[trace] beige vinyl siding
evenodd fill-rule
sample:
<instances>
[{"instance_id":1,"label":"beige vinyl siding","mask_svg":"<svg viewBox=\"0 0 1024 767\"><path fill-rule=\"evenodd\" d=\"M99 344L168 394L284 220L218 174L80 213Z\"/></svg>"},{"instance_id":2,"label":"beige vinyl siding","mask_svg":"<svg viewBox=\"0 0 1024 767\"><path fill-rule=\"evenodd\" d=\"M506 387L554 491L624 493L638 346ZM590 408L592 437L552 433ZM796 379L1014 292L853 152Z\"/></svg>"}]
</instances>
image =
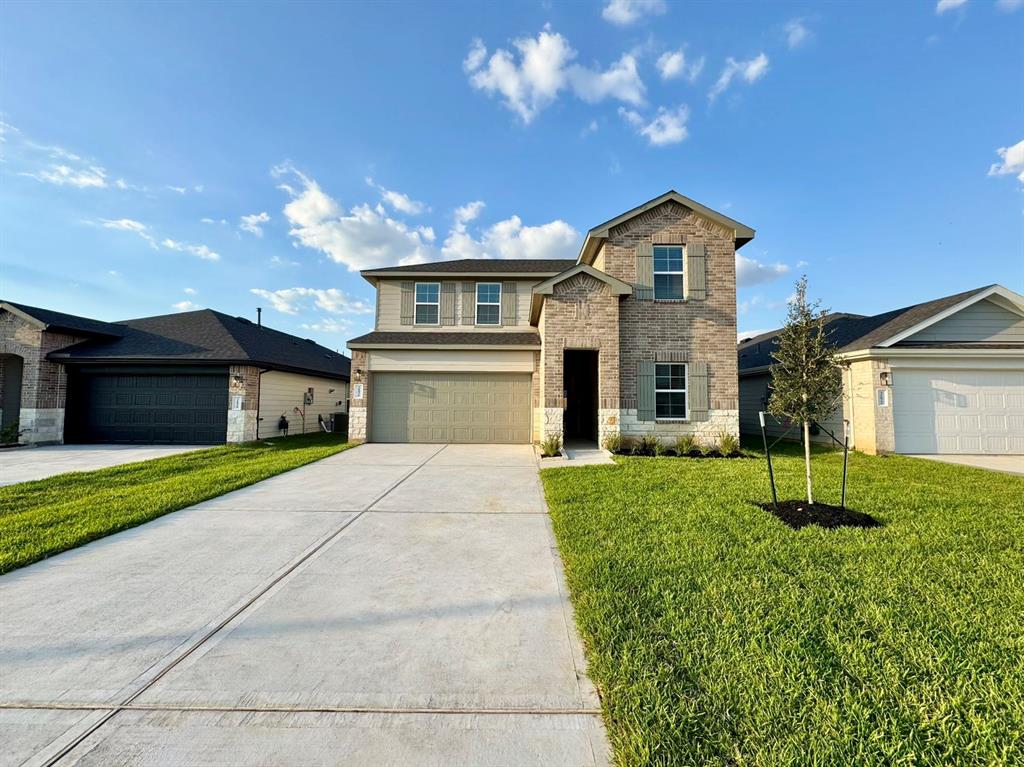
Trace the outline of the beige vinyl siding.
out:
<instances>
[{"instance_id":1,"label":"beige vinyl siding","mask_svg":"<svg viewBox=\"0 0 1024 767\"><path fill-rule=\"evenodd\" d=\"M374 350L369 353L368 367L371 372L396 371L508 372L533 373L535 352L526 350L458 350L436 349L395 349L391 350Z\"/></svg>"},{"instance_id":2,"label":"beige vinyl siding","mask_svg":"<svg viewBox=\"0 0 1024 767\"><path fill-rule=\"evenodd\" d=\"M739 378L739 386L740 432L745 435L761 435L758 412L766 409L769 390L770 373ZM843 424L842 408L840 408L820 425L831 431L841 440ZM779 437L786 431L785 427L773 417L766 415L766 431L769 437ZM812 442L831 443L831 438L823 431L816 435L812 435ZM799 428L792 428L786 437L798 441L801 437Z\"/></svg>"},{"instance_id":3,"label":"beige vinyl siding","mask_svg":"<svg viewBox=\"0 0 1024 767\"><path fill-rule=\"evenodd\" d=\"M988 300L981 300L903 340L905 344L942 342L963 343L1024 343L1024 318Z\"/></svg>"},{"instance_id":4,"label":"beige vinyl siding","mask_svg":"<svg viewBox=\"0 0 1024 767\"><path fill-rule=\"evenodd\" d=\"M305 433L315 432L319 429L317 415L323 415L325 419L332 413L345 411L349 385L342 380L303 375L279 371L268 371L260 377L259 404L260 421L258 431L260 438L278 436L282 433L277 428L280 415L285 415L289 422L289 434L303 434L303 417L293 409L305 410ZM303 406L303 396L309 387L314 389L313 405Z\"/></svg>"},{"instance_id":5,"label":"beige vinyl siding","mask_svg":"<svg viewBox=\"0 0 1024 767\"><path fill-rule=\"evenodd\" d=\"M533 286L539 283L541 279L516 280L517 325L486 326L462 325L462 314L461 286L463 282L493 282L502 283L511 281L506 277L496 277L492 279L455 277L450 279L416 278L416 282L454 282L456 286L455 315L455 325L450 327L405 325L401 324L401 285L404 280L396 279L382 279L378 281L377 300L377 331L383 331L418 332L416 331L435 332L448 329L463 332L520 332L529 327L530 304Z\"/></svg>"}]
</instances>

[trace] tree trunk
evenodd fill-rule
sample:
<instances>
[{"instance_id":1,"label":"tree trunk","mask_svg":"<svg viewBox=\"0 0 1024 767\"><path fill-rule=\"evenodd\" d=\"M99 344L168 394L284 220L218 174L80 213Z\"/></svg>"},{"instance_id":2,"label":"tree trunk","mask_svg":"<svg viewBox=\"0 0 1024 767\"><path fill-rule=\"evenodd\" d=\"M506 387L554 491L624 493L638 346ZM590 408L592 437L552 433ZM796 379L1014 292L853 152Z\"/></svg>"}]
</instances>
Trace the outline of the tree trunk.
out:
<instances>
[{"instance_id":1,"label":"tree trunk","mask_svg":"<svg viewBox=\"0 0 1024 767\"><path fill-rule=\"evenodd\" d=\"M812 480L811 469L810 442L810 433L809 428L810 422L805 420L803 423L803 429L806 475L807 498L808 504L813 504Z\"/></svg>"}]
</instances>

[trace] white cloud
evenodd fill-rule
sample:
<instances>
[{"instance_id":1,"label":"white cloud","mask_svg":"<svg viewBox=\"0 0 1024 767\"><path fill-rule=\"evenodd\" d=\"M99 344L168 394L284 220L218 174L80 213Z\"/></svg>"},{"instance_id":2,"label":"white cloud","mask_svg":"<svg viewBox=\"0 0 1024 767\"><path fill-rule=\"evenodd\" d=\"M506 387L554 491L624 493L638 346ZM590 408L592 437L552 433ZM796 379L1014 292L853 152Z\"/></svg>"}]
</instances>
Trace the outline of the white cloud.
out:
<instances>
[{"instance_id":1,"label":"white cloud","mask_svg":"<svg viewBox=\"0 0 1024 767\"><path fill-rule=\"evenodd\" d=\"M323 252L334 261L345 265L352 271L373 267L419 263L429 260L432 230L411 228L403 222L389 216L381 205L372 208L369 204L357 205L346 212L336 201L322 191L317 182L286 164L271 171L277 176L292 175L301 183L300 190L286 183L278 185L293 198L282 209L291 227L289 232L299 244Z\"/></svg>"},{"instance_id":2,"label":"white cloud","mask_svg":"<svg viewBox=\"0 0 1024 767\"><path fill-rule=\"evenodd\" d=\"M994 176L1012 174L1016 174L1019 181L1024 182L1024 139L1013 146L1000 148L996 150L997 154L1001 158L1001 162L992 164L988 172L988 176Z\"/></svg>"},{"instance_id":3,"label":"white cloud","mask_svg":"<svg viewBox=\"0 0 1024 767\"><path fill-rule=\"evenodd\" d=\"M294 315L311 304L321 310L334 314L370 314L374 312L373 305L363 300L353 298L337 288L323 289L297 287L275 290L253 288L250 292L271 302L273 308L280 312Z\"/></svg>"},{"instance_id":4,"label":"white cloud","mask_svg":"<svg viewBox=\"0 0 1024 767\"><path fill-rule=\"evenodd\" d=\"M205 217L200 219L201 223L210 224L216 224L227 225L228 221L224 218L218 219L214 219L209 217Z\"/></svg>"},{"instance_id":5,"label":"white cloud","mask_svg":"<svg viewBox=\"0 0 1024 767\"><path fill-rule=\"evenodd\" d=\"M524 226L519 216L512 216L485 229L477 239L466 230L466 222L475 218L483 207L483 203L476 202L458 209L455 224L442 246L442 256L447 259L474 258L529 258L542 259L571 258L575 256L579 245L580 235L572 226L560 219L537 226ZM474 205L470 218L460 218L458 211L464 211Z\"/></svg>"},{"instance_id":6,"label":"white cloud","mask_svg":"<svg viewBox=\"0 0 1024 767\"><path fill-rule=\"evenodd\" d=\"M806 267L810 265L808 261L804 260L801 260L797 262L796 267L798 269Z\"/></svg>"},{"instance_id":7,"label":"white cloud","mask_svg":"<svg viewBox=\"0 0 1024 767\"><path fill-rule=\"evenodd\" d=\"M783 28L786 35L787 47L792 50L800 46L810 38L811 34L810 29L807 27L802 18L795 18L785 23Z\"/></svg>"},{"instance_id":8,"label":"white cloud","mask_svg":"<svg viewBox=\"0 0 1024 767\"><path fill-rule=\"evenodd\" d=\"M185 287L187 288L184 288L183 292L188 295L196 295L197 291L193 288L189 287Z\"/></svg>"},{"instance_id":9,"label":"white cloud","mask_svg":"<svg viewBox=\"0 0 1024 767\"><path fill-rule=\"evenodd\" d=\"M657 114L652 120L648 121L635 111L620 107L619 114L642 135L646 137L652 146L664 146L684 141L688 135L686 124L689 118L689 108L685 105L681 105L673 110L661 106Z\"/></svg>"},{"instance_id":10,"label":"white cloud","mask_svg":"<svg viewBox=\"0 0 1024 767\"><path fill-rule=\"evenodd\" d=\"M747 339L755 337L768 332L775 328L767 328L765 329L757 329L746 331L741 331L737 333L737 343L741 342Z\"/></svg>"},{"instance_id":11,"label":"white cloud","mask_svg":"<svg viewBox=\"0 0 1024 767\"><path fill-rule=\"evenodd\" d=\"M176 186L170 185L166 185L165 188L171 191L173 191L181 195L186 194L187 190L185 187Z\"/></svg>"},{"instance_id":12,"label":"white cloud","mask_svg":"<svg viewBox=\"0 0 1024 767\"><path fill-rule=\"evenodd\" d=\"M1015 11L1024 6L1024 0L997 0L996 5L999 10L1005 12L1010 13Z\"/></svg>"},{"instance_id":13,"label":"white cloud","mask_svg":"<svg viewBox=\"0 0 1024 767\"><path fill-rule=\"evenodd\" d=\"M935 13L939 15L966 5L967 0L938 0L935 9Z\"/></svg>"},{"instance_id":14,"label":"white cloud","mask_svg":"<svg viewBox=\"0 0 1024 767\"><path fill-rule=\"evenodd\" d=\"M589 135L598 131L600 126L596 120L592 120L580 131L580 136L585 138Z\"/></svg>"},{"instance_id":15,"label":"white cloud","mask_svg":"<svg viewBox=\"0 0 1024 767\"><path fill-rule=\"evenodd\" d=\"M474 38L471 42L469 51L463 63L464 71L468 73L475 71L483 64L487 54L487 49L480 38Z\"/></svg>"},{"instance_id":16,"label":"white cloud","mask_svg":"<svg viewBox=\"0 0 1024 767\"><path fill-rule=\"evenodd\" d=\"M645 87L639 76L636 58L631 54L622 54L619 60L605 71L596 71L580 66L569 67L568 74L572 89L579 98L589 103L596 103L610 98L636 105L644 104Z\"/></svg>"},{"instance_id":17,"label":"white cloud","mask_svg":"<svg viewBox=\"0 0 1024 767\"><path fill-rule=\"evenodd\" d=\"M664 0L609 0L602 11L602 17L609 22L621 26L626 26L635 23L645 16L661 15L667 12L667 6Z\"/></svg>"},{"instance_id":18,"label":"white cloud","mask_svg":"<svg viewBox=\"0 0 1024 767\"><path fill-rule=\"evenodd\" d=\"M464 63L472 87L489 94L501 96L506 106L528 124L562 92L568 90L584 101L594 103L610 98L636 105L644 103L645 87L639 75L636 58L627 53L605 71L593 69L571 63L578 55L565 37L545 25L536 38L520 38L513 41L519 57L501 48L487 59L487 51L480 40L474 40Z\"/></svg>"},{"instance_id":19,"label":"white cloud","mask_svg":"<svg viewBox=\"0 0 1024 767\"><path fill-rule=\"evenodd\" d=\"M455 231L462 232L466 231L466 225L477 218L485 207L485 202L478 200L466 204L457 208L454 213L454 221L453 228Z\"/></svg>"},{"instance_id":20,"label":"white cloud","mask_svg":"<svg viewBox=\"0 0 1024 767\"><path fill-rule=\"evenodd\" d=\"M176 241L170 238L166 238L159 243L166 249L181 252L185 252L204 260L216 261L220 261L220 255L203 244L197 245Z\"/></svg>"},{"instance_id":21,"label":"white cloud","mask_svg":"<svg viewBox=\"0 0 1024 767\"><path fill-rule=\"evenodd\" d=\"M108 275L115 278L119 278L121 275L120 271L114 270L108 270Z\"/></svg>"},{"instance_id":22,"label":"white cloud","mask_svg":"<svg viewBox=\"0 0 1024 767\"><path fill-rule=\"evenodd\" d=\"M239 228L258 237L262 237L263 233L262 224L270 221L270 216L265 212L261 212L257 214L244 215L240 219Z\"/></svg>"},{"instance_id":23,"label":"white cloud","mask_svg":"<svg viewBox=\"0 0 1024 767\"><path fill-rule=\"evenodd\" d=\"M201 307L189 300L183 300L173 304L170 306L177 311L182 312L197 310L201 308Z\"/></svg>"},{"instance_id":24,"label":"white cloud","mask_svg":"<svg viewBox=\"0 0 1024 767\"><path fill-rule=\"evenodd\" d=\"M423 203L412 199L406 194L396 191L388 189L375 183L371 177L366 179L367 184L379 190L382 198L391 208L399 212L411 215L418 215L427 210L427 206Z\"/></svg>"},{"instance_id":25,"label":"white cloud","mask_svg":"<svg viewBox=\"0 0 1024 767\"><path fill-rule=\"evenodd\" d=\"M158 247L155 239L146 225L138 221L125 218L112 220L104 219L99 223L103 228L134 233L148 243L151 248L156 249Z\"/></svg>"},{"instance_id":26,"label":"white cloud","mask_svg":"<svg viewBox=\"0 0 1024 767\"><path fill-rule=\"evenodd\" d=\"M78 188L103 188L107 186L105 169L95 165L82 165L75 167L65 164L52 164L46 168L33 172L22 172L20 175L36 179L41 182L54 184L60 186L72 186Z\"/></svg>"},{"instance_id":27,"label":"white cloud","mask_svg":"<svg viewBox=\"0 0 1024 767\"><path fill-rule=\"evenodd\" d=\"M709 93L709 100L713 101L730 86L734 78L738 76L748 84L752 84L765 75L768 69L769 59L763 51L755 58L745 61L738 61L731 57L727 58L726 64L716 82Z\"/></svg>"},{"instance_id":28,"label":"white cloud","mask_svg":"<svg viewBox=\"0 0 1024 767\"><path fill-rule=\"evenodd\" d=\"M287 260L275 255L269 259L269 262L272 267L296 267L301 265L298 261Z\"/></svg>"},{"instance_id":29,"label":"white cloud","mask_svg":"<svg viewBox=\"0 0 1024 767\"><path fill-rule=\"evenodd\" d=\"M783 263L766 264L736 253L736 278L738 287L745 287L770 282L788 273L791 269Z\"/></svg>"},{"instance_id":30,"label":"white cloud","mask_svg":"<svg viewBox=\"0 0 1024 767\"><path fill-rule=\"evenodd\" d=\"M696 81L703 69L706 60L703 56L697 60L688 64L684 51L681 49L665 52L657 59L656 66L663 80L682 78L692 84Z\"/></svg>"},{"instance_id":31,"label":"white cloud","mask_svg":"<svg viewBox=\"0 0 1024 767\"><path fill-rule=\"evenodd\" d=\"M348 320L342 319L326 318L310 324L301 324L303 329L327 333L336 333L349 332L352 326L352 322Z\"/></svg>"}]
</instances>

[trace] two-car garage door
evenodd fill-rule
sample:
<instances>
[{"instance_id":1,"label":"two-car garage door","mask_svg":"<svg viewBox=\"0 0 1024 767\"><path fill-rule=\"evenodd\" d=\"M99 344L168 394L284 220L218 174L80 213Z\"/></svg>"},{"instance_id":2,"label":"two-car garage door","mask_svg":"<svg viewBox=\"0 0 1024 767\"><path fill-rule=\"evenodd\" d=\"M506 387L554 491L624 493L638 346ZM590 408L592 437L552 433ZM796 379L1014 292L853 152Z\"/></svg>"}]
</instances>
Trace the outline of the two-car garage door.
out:
<instances>
[{"instance_id":1,"label":"two-car garage door","mask_svg":"<svg viewBox=\"0 0 1024 767\"><path fill-rule=\"evenodd\" d=\"M480 443L529 443L531 439L531 374L497 373L428 373L380 372L372 374L371 389L370 439L377 442Z\"/></svg>"},{"instance_id":2,"label":"two-car garage door","mask_svg":"<svg viewBox=\"0 0 1024 767\"><path fill-rule=\"evenodd\" d=\"M899 369L894 372L893 410L896 452L912 454L1024 454L1024 372L991 370L933 370Z\"/></svg>"}]
</instances>

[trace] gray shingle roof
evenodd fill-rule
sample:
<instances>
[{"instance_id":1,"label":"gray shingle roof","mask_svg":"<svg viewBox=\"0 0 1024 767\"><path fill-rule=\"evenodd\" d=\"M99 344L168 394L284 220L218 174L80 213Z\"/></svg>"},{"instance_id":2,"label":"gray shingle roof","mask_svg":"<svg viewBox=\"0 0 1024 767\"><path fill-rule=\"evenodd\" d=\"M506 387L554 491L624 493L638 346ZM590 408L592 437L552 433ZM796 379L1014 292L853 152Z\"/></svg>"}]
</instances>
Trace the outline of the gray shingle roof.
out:
<instances>
[{"instance_id":1,"label":"gray shingle roof","mask_svg":"<svg viewBox=\"0 0 1024 767\"><path fill-rule=\"evenodd\" d=\"M448 261L443 261L411 265L362 270L364 274L389 273L441 273L464 274L509 273L538 274L555 274L570 268L576 264L576 259L460 259Z\"/></svg>"},{"instance_id":2,"label":"gray shingle roof","mask_svg":"<svg viewBox=\"0 0 1024 767\"><path fill-rule=\"evenodd\" d=\"M49 329L89 336L118 336L122 334L123 329L114 324L37 307L30 306L9 301L2 301L44 324Z\"/></svg>"},{"instance_id":3,"label":"gray shingle roof","mask_svg":"<svg viewBox=\"0 0 1024 767\"><path fill-rule=\"evenodd\" d=\"M406 332L377 331L349 340L349 346L358 345L478 345L513 346L534 346L539 348L541 344L539 332L490 332L442 331L432 332L410 331Z\"/></svg>"},{"instance_id":4,"label":"gray shingle roof","mask_svg":"<svg viewBox=\"0 0 1024 767\"><path fill-rule=\"evenodd\" d=\"M91 340L51 354L52 359L71 362L124 361L151 362L192 362L201 361L257 365L277 369L347 378L350 371L350 361L348 357L313 342L210 309L128 320L110 324L121 329L121 337Z\"/></svg>"},{"instance_id":5,"label":"gray shingle roof","mask_svg":"<svg viewBox=\"0 0 1024 767\"><path fill-rule=\"evenodd\" d=\"M838 351L843 353L868 349L991 287L990 285L872 316L838 313L829 315L825 329L828 338ZM738 365L740 371L774 364L771 354L777 344L777 336L781 329L777 329L744 341L738 347Z\"/></svg>"}]
</instances>

